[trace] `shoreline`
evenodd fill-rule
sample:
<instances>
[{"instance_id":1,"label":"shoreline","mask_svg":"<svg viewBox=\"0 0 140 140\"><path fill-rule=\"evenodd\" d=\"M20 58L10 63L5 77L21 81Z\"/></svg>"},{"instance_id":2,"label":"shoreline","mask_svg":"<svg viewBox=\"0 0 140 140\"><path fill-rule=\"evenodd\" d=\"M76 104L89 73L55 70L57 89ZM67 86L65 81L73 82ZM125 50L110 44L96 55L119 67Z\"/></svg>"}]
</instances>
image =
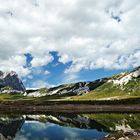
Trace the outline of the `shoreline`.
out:
<instances>
[{"instance_id":1,"label":"shoreline","mask_svg":"<svg viewBox=\"0 0 140 140\"><path fill-rule=\"evenodd\" d=\"M2 103L1 105L0 103L0 112L3 113L42 113L62 113L140 113L140 106L139 104L131 105L99 105L81 104L60 104L42 105L37 105L21 104L17 103L19 104L14 103L12 104L6 104Z\"/></svg>"}]
</instances>

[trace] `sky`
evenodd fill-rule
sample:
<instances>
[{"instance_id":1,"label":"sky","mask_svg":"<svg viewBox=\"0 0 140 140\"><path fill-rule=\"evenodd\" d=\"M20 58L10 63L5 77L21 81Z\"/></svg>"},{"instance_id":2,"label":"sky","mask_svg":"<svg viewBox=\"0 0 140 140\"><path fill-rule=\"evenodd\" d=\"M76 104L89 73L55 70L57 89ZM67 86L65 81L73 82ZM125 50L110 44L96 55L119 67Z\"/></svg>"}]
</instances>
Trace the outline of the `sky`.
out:
<instances>
[{"instance_id":1,"label":"sky","mask_svg":"<svg viewBox=\"0 0 140 140\"><path fill-rule=\"evenodd\" d=\"M120 72L129 70L140 65L140 15L139 17L140 9L140 0L50 0L0 0L0 70L5 71L16 71L19 76L23 81L26 87L32 88L39 87L49 87L59 85L64 83L68 83L80 81L90 81L115 74Z\"/></svg>"}]
</instances>

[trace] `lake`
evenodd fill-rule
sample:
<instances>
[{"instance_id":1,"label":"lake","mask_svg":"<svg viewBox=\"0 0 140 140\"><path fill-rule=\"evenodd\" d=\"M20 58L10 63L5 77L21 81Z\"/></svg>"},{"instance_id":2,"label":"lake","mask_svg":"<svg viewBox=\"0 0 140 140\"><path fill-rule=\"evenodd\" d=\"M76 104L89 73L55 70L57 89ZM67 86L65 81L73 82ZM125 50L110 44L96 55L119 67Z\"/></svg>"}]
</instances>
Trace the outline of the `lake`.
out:
<instances>
[{"instance_id":1,"label":"lake","mask_svg":"<svg viewBox=\"0 0 140 140\"><path fill-rule=\"evenodd\" d=\"M7 115L0 115L0 139L5 140L12 140L10 139L19 140L98 140L103 138L109 134L120 130L125 131L139 130L140 128L140 114L110 114L106 113L102 114L103 113L97 114L65 114L55 113L53 114L29 115L17 115L13 114Z\"/></svg>"}]
</instances>

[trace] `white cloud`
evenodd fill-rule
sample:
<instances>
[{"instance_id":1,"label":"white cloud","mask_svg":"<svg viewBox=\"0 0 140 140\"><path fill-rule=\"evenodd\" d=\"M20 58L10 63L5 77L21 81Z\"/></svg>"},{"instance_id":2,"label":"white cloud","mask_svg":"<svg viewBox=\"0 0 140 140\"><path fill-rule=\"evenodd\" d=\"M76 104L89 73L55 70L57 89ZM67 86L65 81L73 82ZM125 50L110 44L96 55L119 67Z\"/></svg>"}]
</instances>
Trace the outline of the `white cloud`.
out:
<instances>
[{"instance_id":1,"label":"white cloud","mask_svg":"<svg viewBox=\"0 0 140 140\"><path fill-rule=\"evenodd\" d=\"M45 81L41 80L37 80L33 82L31 86L33 88L39 88L50 87L52 85L50 85Z\"/></svg>"},{"instance_id":2,"label":"white cloud","mask_svg":"<svg viewBox=\"0 0 140 140\"><path fill-rule=\"evenodd\" d=\"M79 75L76 73L69 73L71 74L66 74L63 78L63 80L61 84L72 83L79 82Z\"/></svg>"},{"instance_id":3,"label":"white cloud","mask_svg":"<svg viewBox=\"0 0 140 140\"><path fill-rule=\"evenodd\" d=\"M49 71L45 70L44 74L47 75L51 74L50 73Z\"/></svg>"},{"instance_id":4,"label":"white cloud","mask_svg":"<svg viewBox=\"0 0 140 140\"><path fill-rule=\"evenodd\" d=\"M49 75L50 73L50 71L42 69L44 68L42 67L36 67L32 69L31 73L35 75Z\"/></svg>"},{"instance_id":5,"label":"white cloud","mask_svg":"<svg viewBox=\"0 0 140 140\"><path fill-rule=\"evenodd\" d=\"M50 55L46 56L42 57L44 58L40 57L37 57L33 58L32 62L31 60L32 67L35 67L42 66L46 65L53 60L53 57Z\"/></svg>"},{"instance_id":6,"label":"white cloud","mask_svg":"<svg viewBox=\"0 0 140 140\"><path fill-rule=\"evenodd\" d=\"M17 74L18 72L20 77L23 76L28 75L30 72L30 70L24 67L26 64L26 58L24 56L18 55L14 55L16 56L12 56L7 59L8 60L3 59L1 60L0 58L0 67L1 65L0 69L4 71L9 71L13 70L17 72Z\"/></svg>"},{"instance_id":7,"label":"white cloud","mask_svg":"<svg viewBox=\"0 0 140 140\"><path fill-rule=\"evenodd\" d=\"M60 57L58 61L65 64L68 62L72 62L71 66L65 70L65 73L76 73L83 69L95 69L99 68L114 69L122 69L130 67L134 67L140 65L139 57L140 43L140 16L139 18L140 0L105 0L101 2L98 0L66 0L42 0L38 1L34 0L26 0L22 1L18 0L5 0L7 1L0 0L1 5L0 6L0 65L2 70L16 70L21 76L25 76L29 74L32 68L37 67L46 65L52 61L53 61L53 56L51 56L50 51L57 51ZM34 59L31 61L32 67L31 68L25 68L26 60L25 53L30 53Z\"/></svg>"}]
</instances>

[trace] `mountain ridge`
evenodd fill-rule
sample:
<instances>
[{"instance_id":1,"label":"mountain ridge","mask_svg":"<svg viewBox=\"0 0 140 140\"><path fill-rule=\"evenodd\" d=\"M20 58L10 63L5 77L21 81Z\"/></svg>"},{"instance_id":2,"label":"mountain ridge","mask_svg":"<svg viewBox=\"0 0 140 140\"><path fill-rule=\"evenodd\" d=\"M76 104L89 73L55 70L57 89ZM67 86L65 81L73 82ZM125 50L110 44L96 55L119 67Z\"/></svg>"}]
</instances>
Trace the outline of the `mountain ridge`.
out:
<instances>
[{"instance_id":1,"label":"mountain ridge","mask_svg":"<svg viewBox=\"0 0 140 140\"><path fill-rule=\"evenodd\" d=\"M139 97L140 95L140 67L138 67L129 72L124 72L108 77L95 80L96 81L80 82L74 83L61 85L54 87L50 88L32 89L26 90L22 82L19 78L16 72L12 71L9 73L5 73L1 71L0 72L0 89L1 93L24 93L24 96L37 97L44 97L45 99L49 99L49 97L54 97L59 99L60 98L76 100L82 100L86 99L90 100L95 99L116 99L120 98L133 96L134 97Z\"/></svg>"},{"instance_id":2,"label":"mountain ridge","mask_svg":"<svg viewBox=\"0 0 140 140\"><path fill-rule=\"evenodd\" d=\"M62 85L59 85L59 86L47 89L48 88L45 88L39 89L35 92L39 94L38 95L38 97L43 95L44 96L58 96L69 97L73 99L74 99L73 96L78 96L75 98L80 99L84 99L84 97L94 94L91 97L93 99L95 94L95 99L97 95L97 93L99 98L103 96L103 97L107 97L108 95L109 99L112 95L112 97L119 95L117 96L123 96L123 94L128 95L128 96L132 94L134 96L139 96L140 94L140 67L138 67L133 70L129 72L124 72L117 74L113 75L113 76L95 80L95 81L84 82L80 82ZM35 96L32 91L32 94L29 93L28 95ZM88 97L89 100L91 98L89 97ZM39 91L41 94L38 93ZM105 93L106 95L104 95Z\"/></svg>"}]
</instances>

